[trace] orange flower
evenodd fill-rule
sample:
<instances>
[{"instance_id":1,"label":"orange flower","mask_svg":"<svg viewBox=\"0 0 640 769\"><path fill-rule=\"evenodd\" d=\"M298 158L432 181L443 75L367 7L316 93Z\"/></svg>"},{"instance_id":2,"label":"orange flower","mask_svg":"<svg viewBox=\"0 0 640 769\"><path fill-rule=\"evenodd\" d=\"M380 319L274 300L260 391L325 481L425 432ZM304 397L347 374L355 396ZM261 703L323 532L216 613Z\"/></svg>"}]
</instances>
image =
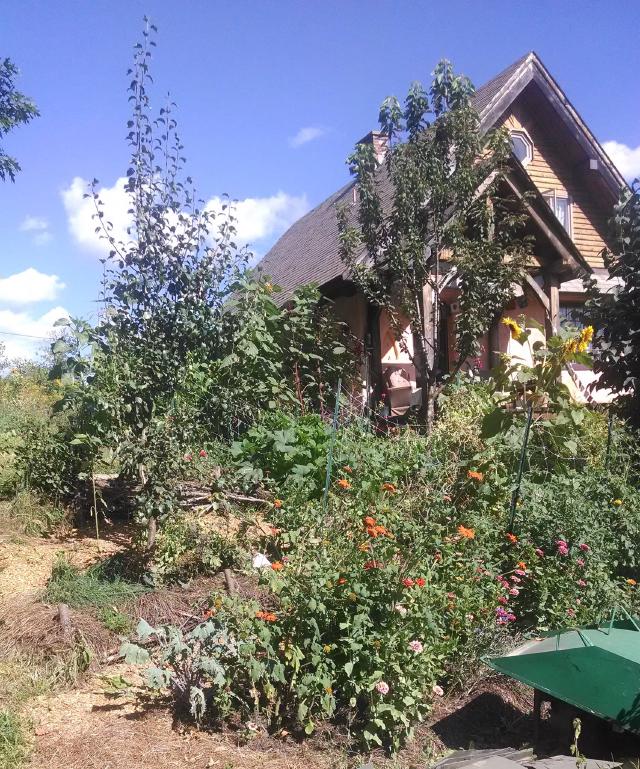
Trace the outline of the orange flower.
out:
<instances>
[{"instance_id":1,"label":"orange flower","mask_svg":"<svg viewBox=\"0 0 640 769\"><path fill-rule=\"evenodd\" d=\"M281 571L284 567L283 563L279 561L274 561L271 565L272 570L277 571Z\"/></svg>"},{"instance_id":2,"label":"orange flower","mask_svg":"<svg viewBox=\"0 0 640 769\"><path fill-rule=\"evenodd\" d=\"M341 488L345 489L349 489L351 488L351 484L348 479L338 479L337 483Z\"/></svg>"},{"instance_id":3,"label":"orange flower","mask_svg":"<svg viewBox=\"0 0 640 769\"><path fill-rule=\"evenodd\" d=\"M396 487L393 483L387 482L386 482L382 484L382 490L392 492L392 493L396 491Z\"/></svg>"},{"instance_id":4,"label":"orange flower","mask_svg":"<svg viewBox=\"0 0 640 769\"><path fill-rule=\"evenodd\" d=\"M361 552L368 552L370 547L368 542L364 542L359 545L358 548Z\"/></svg>"},{"instance_id":5,"label":"orange flower","mask_svg":"<svg viewBox=\"0 0 640 769\"><path fill-rule=\"evenodd\" d=\"M369 527L373 527L376 525L376 521L373 517L369 516L368 516L364 518L364 522L365 526Z\"/></svg>"},{"instance_id":6,"label":"orange flower","mask_svg":"<svg viewBox=\"0 0 640 769\"><path fill-rule=\"evenodd\" d=\"M209 609L204 611L202 616L206 619L210 618L216 614L215 609Z\"/></svg>"},{"instance_id":7,"label":"orange flower","mask_svg":"<svg viewBox=\"0 0 640 769\"><path fill-rule=\"evenodd\" d=\"M466 527L460 524L458 528L458 533L463 537L467 539L475 539L475 533L474 529Z\"/></svg>"},{"instance_id":8,"label":"orange flower","mask_svg":"<svg viewBox=\"0 0 640 769\"><path fill-rule=\"evenodd\" d=\"M515 535L511 533L508 533L505 535L507 540L512 544L513 544L517 543L518 539Z\"/></svg>"},{"instance_id":9,"label":"orange flower","mask_svg":"<svg viewBox=\"0 0 640 769\"><path fill-rule=\"evenodd\" d=\"M480 482L484 481L484 475L482 472L469 470L467 473L467 477L470 479L474 479Z\"/></svg>"},{"instance_id":10,"label":"orange flower","mask_svg":"<svg viewBox=\"0 0 640 769\"><path fill-rule=\"evenodd\" d=\"M276 509L278 509L282 508L283 503L282 500L278 499L275 499L273 504Z\"/></svg>"},{"instance_id":11,"label":"orange flower","mask_svg":"<svg viewBox=\"0 0 640 769\"><path fill-rule=\"evenodd\" d=\"M525 571L526 571L526 563L522 561L520 561L517 563L517 567L522 570Z\"/></svg>"},{"instance_id":12,"label":"orange flower","mask_svg":"<svg viewBox=\"0 0 640 769\"><path fill-rule=\"evenodd\" d=\"M627 584L633 587L634 585L635 587L637 583L635 579L630 578L626 580Z\"/></svg>"},{"instance_id":13,"label":"orange flower","mask_svg":"<svg viewBox=\"0 0 640 769\"><path fill-rule=\"evenodd\" d=\"M257 619L261 619L268 622L273 622L277 621L277 617L274 613L262 611L257 611L255 615Z\"/></svg>"},{"instance_id":14,"label":"orange flower","mask_svg":"<svg viewBox=\"0 0 640 769\"><path fill-rule=\"evenodd\" d=\"M348 465L344 465L342 469L344 473L351 474L353 471L351 467L351 466Z\"/></svg>"},{"instance_id":15,"label":"orange flower","mask_svg":"<svg viewBox=\"0 0 640 769\"><path fill-rule=\"evenodd\" d=\"M346 583L346 578L342 577L338 579L338 585L342 585Z\"/></svg>"}]
</instances>

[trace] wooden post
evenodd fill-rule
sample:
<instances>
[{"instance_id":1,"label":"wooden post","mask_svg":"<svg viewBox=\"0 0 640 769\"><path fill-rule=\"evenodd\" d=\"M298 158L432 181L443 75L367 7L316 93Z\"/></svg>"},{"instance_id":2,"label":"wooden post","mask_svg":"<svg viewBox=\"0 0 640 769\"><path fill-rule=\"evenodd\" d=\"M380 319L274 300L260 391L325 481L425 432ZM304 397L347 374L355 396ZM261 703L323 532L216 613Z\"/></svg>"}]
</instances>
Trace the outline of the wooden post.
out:
<instances>
[{"instance_id":1,"label":"wooden post","mask_svg":"<svg viewBox=\"0 0 640 769\"><path fill-rule=\"evenodd\" d=\"M380 308L369 303L367 307L367 316L365 337L365 341L369 358L369 373L371 392L371 403L368 404L370 408L375 406L379 401L382 391L382 366L381 362L382 354L380 336Z\"/></svg>"},{"instance_id":2,"label":"wooden post","mask_svg":"<svg viewBox=\"0 0 640 769\"><path fill-rule=\"evenodd\" d=\"M559 296L560 282L558 276L552 273L545 274L545 286L546 292L549 298L549 312L547 326L547 335L550 336L558 332L560 325L560 301Z\"/></svg>"}]
</instances>

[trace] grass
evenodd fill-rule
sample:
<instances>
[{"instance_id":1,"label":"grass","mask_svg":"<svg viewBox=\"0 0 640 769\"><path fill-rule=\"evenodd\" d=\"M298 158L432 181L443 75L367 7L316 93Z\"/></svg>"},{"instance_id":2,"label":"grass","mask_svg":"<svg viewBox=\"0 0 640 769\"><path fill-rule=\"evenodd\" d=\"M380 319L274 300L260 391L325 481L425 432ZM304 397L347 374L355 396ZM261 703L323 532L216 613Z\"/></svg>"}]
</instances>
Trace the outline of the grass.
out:
<instances>
[{"instance_id":1,"label":"grass","mask_svg":"<svg viewBox=\"0 0 640 769\"><path fill-rule=\"evenodd\" d=\"M127 614L120 611L115 607L111 606L104 606L98 612L98 617L103 624L105 628L119 635L125 635L131 633L133 626L133 619Z\"/></svg>"},{"instance_id":2,"label":"grass","mask_svg":"<svg viewBox=\"0 0 640 769\"><path fill-rule=\"evenodd\" d=\"M131 582L118 575L109 574L110 560L99 563L84 571L70 564L65 555L61 553L53 565L51 578L47 584L44 598L48 604L64 603L73 608L93 607L98 608L113 606L133 600L142 593L148 592L150 588L135 582Z\"/></svg>"},{"instance_id":3,"label":"grass","mask_svg":"<svg viewBox=\"0 0 640 769\"><path fill-rule=\"evenodd\" d=\"M68 524L69 514L62 507L45 502L32 492L24 490L18 492L11 500L3 503L0 509L0 516L7 526L30 536L44 536Z\"/></svg>"},{"instance_id":4,"label":"grass","mask_svg":"<svg viewBox=\"0 0 640 769\"><path fill-rule=\"evenodd\" d=\"M16 713L8 709L2 709L0 712L0 769L16 769L26 761L29 751L29 744L25 732L25 725L23 719L19 717Z\"/></svg>"}]
</instances>

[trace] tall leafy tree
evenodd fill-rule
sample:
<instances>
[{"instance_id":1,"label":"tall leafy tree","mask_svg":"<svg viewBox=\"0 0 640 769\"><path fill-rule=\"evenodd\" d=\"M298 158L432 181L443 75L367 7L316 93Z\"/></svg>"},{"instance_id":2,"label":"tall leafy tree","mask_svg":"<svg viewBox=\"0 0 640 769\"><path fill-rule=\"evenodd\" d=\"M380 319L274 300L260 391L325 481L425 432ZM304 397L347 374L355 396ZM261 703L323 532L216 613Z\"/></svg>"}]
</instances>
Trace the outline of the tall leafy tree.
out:
<instances>
[{"instance_id":1,"label":"tall leafy tree","mask_svg":"<svg viewBox=\"0 0 640 769\"><path fill-rule=\"evenodd\" d=\"M380 128L388 143L384 165L379 165L372 145L360 143L348 160L358 193L357 223L345 206L339 212L342 257L354 280L372 304L388 313L399 341L408 322L413 339L412 359L422 391L422 415L429 427L442 381L439 353L441 347L440 296L444 272L455 267L461 312L456 325L458 357L454 372L475 352L477 341L513 294L513 286L521 281L529 251L529 243L520 233L525 217L515 201L501 195L501 181L508 168L510 145L506 131L482 132L479 119L470 101L474 90L468 78L455 74L450 63L442 60L435 69L429 90L414 82L402 106L395 96L385 100L379 113Z\"/></svg>"},{"instance_id":2,"label":"tall leafy tree","mask_svg":"<svg viewBox=\"0 0 640 769\"><path fill-rule=\"evenodd\" d=\"M592 279L586 310L588 321L596 328L593 344L594 370L600 374L598 385L606 387L621 395L629 417L636 426L640 426L640 180L636 179L631 188L623 189L612 220L612 250L606 249L603 255L610 278L618 283L612 291L601 292Z\"/></svg>"},{"instance_id":3,"label":"tall leafy tree","mask_svg":"<svg viewBox=\"0 0 640 769\"><path fill-rule=\"evenodd\" d=\"M13 129L22 124L26 124L39 115L38 110L32 100L17 90L15 86L15 80L18 74L18 69L8 57L0 61L0 140ZM5 181L8 177L13 183L16 175L21 169L17 160L6 153L0 145L0 180Z\"/></svg>"}]
</instances>

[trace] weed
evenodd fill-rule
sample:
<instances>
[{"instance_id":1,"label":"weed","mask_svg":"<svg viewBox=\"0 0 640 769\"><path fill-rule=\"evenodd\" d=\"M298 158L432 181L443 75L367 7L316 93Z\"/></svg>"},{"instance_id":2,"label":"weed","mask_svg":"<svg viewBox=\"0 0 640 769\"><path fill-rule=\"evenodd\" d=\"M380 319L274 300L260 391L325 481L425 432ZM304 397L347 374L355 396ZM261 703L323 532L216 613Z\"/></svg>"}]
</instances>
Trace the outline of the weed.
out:
<instances>
[{"instance_id":1,"label":"weed","mask_svg":"<svg viewBox=\"0 0 640 769\"><path fill-rule=\"evenodd\" d=\"M28 743L25 734L25 725L23 721L17 714L10 710L3 708L0 712L0 769L15 769L25 762L28 755Z\"/></svg>"},{"instance_id":2,"label":"weed","mask_svg":"<svg viewBox=\"0 0 640 769\"><path fill-rule=\"evenodd\" d=\"M108 575L109 561L98 563L84 572L72 565L61 552L53 565L51 578L49 579L45 593L45 600L51 604L64 603L74 608L91 606L98 607L112 606L132 600L142 593L147 592L149 588L138 583L130 582L117 575Z\"/></svg>"},{"instance_id":3,"label":"weed","mask_svg":"<svg viewBox=\"0 0 640 769\"><path fill-rule=\"evenodd\" d=\"M50 533L63 526L68 518L68 513L60 506L45 502L32 492L24 490L17 493L8 508L8 515L17 525L21 531L30 536L42 536Z\"/></svg>"},{"instance_id":4,"label":"weed","mask_svg":"<svg viewBox=\"0 0 640 769\"><path fill-rule=\"evenodd\" d=\"M131 617L127 614L120 611L114 606L108 606L101 608L98 612L98 617L105 627L109 630L117 634L121 635L130 634L133 624Z\"/></svg>"}]
</instances>

